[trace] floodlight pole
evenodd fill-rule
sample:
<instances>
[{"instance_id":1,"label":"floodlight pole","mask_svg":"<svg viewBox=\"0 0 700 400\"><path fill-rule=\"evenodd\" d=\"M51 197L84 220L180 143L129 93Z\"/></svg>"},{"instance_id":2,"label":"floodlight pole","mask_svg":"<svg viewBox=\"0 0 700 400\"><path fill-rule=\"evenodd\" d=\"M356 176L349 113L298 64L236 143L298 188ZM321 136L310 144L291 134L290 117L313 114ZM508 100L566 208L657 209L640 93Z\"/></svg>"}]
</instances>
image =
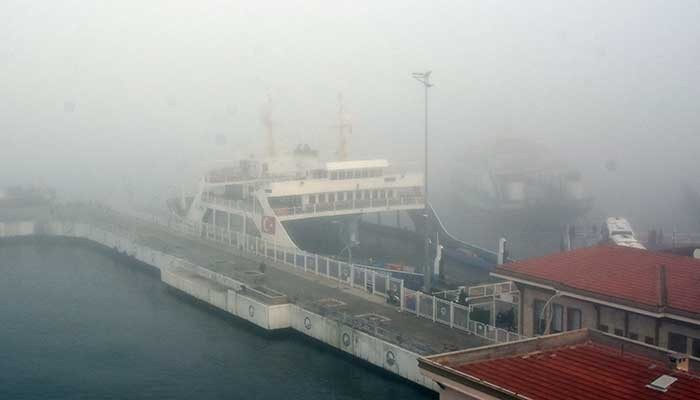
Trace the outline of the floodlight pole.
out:
<instances>
[{"instance_id":1,"label":"floodlight pole","mask_svg":"<svg viewBox=\"0 0 700 400\"><path fill-rule=\"evenodd\" d=\"M423 270L424 276L424 280L423 291L430 294L432 290L432 281L433 269L430 260L430 215L428 191L428 89L434 85L430 83L431 70L423 73L412 73L413 77L424 85L424 162L424 215L425 219L424 232L424 266Z\"/></svg>"}]
</instances>

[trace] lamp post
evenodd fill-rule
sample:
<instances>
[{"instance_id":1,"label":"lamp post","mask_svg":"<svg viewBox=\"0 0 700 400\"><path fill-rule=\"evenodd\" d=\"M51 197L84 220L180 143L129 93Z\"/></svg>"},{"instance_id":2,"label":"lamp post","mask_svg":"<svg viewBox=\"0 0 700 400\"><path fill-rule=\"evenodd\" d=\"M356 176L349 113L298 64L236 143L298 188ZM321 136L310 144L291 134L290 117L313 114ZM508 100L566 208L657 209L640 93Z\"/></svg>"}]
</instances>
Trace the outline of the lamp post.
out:
<instances>
[{"instance_id":1,"label":"lamp post","mask_svg":"<svg viewBox=\"0 0 700 400\"><path fill-rule=\"evenodd\" d=\"M429 246L430 240L430 221L428 191L428 89L434 85L430 83L431 70L426 72L412 74L413 78L424 84L424 117L425 121L424 130L424 206L425 204L424 213L425 218L424 233L424 284L423 291L430 294L432 287L432 270L430 260L430 250Z\"/></svg>"}]
</instances>

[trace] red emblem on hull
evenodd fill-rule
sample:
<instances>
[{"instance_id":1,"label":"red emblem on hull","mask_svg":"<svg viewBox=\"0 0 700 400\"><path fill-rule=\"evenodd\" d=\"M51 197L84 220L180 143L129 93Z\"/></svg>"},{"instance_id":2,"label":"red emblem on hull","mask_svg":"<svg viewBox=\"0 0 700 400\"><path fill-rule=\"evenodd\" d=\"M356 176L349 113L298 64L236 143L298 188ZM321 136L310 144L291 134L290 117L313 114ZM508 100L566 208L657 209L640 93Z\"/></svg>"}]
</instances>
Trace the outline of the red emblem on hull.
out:
<instances>
[{"instance_id":1,"label":"red emblem on hull","mask_svg":"<svg viewBox=\"0 0 700 400\"><path fill-rule=\"evenodd\" d=\"M276 220L275 217L271 216L262 216L262 224L261 222L263 232L267 234L274 235L275 233Z\"/></svg>"}]
</instances>

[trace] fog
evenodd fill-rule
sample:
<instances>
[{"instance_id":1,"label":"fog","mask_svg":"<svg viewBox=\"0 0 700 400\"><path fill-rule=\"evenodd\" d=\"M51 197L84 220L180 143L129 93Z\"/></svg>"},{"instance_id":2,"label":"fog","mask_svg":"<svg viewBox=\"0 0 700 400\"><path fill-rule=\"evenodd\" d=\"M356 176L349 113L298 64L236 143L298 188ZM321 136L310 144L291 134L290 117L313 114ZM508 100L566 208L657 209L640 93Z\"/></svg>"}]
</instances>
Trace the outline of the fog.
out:
<instances>
[{"instance_id":1,"label":"fog","mask_svg":"<svg viewBox=\"0 0 700 400\"><path fill-rule=\"evenodd\" d=\"M697 229L698 216L689 215L681 203L681 184L697 185L700 81L700 2L680 1L545 1L522 3L507 1L440 2L216 1L126 1L112 2L56 1L46 2L2 1L0 10L0 185L42 184L57 188L63 200L120 197L129 186L141 202L161 203L182 183L192 186L207 161L263 152L265 141L259 111L270 95L277 142L280 150L307 142L331 159L336 146L337 97L341 92L354 127L348 140L351 158L379 157L421 165L423 148L423 90L410 73L432 69L435 86L430 91L430 148L432 195L441 215L459 215L447 200L452 190L445 176L459 174L465 157L496 137L528 138L581 171L587 190L597 201L592 217L622 214L641 230L655 227ZM612 159L617 169L604 167Z\"/></svg>"}]
</instances>

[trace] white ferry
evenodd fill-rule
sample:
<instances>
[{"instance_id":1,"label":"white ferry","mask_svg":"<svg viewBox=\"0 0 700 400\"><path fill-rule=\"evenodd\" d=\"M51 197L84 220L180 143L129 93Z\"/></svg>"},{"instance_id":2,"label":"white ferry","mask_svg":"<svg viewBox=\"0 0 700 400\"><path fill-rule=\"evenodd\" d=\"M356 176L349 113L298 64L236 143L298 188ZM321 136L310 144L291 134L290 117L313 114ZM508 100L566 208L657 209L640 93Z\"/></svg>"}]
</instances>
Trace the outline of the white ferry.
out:
<instances>
[{"instance_id":1,"label":"white ferry","mask_svg":"<svg viewBox=\"0 0 700 400\"><path fill-rule=\"evenodd\" d=\"M383 159L323 162L319 158L318 153L307 146L300 146L286 156L247 159L236 162L222 162L208 171L201 181L198 193L182 210L187 220L193 223L202 223L245 233L288 247L295 247L312 252L335 255L359 243L358 224L361 217L377 213L416 211L425 208L422 186L423 174L404 172L391 169L388 161Z\"/></svg>"}]
</instances>

